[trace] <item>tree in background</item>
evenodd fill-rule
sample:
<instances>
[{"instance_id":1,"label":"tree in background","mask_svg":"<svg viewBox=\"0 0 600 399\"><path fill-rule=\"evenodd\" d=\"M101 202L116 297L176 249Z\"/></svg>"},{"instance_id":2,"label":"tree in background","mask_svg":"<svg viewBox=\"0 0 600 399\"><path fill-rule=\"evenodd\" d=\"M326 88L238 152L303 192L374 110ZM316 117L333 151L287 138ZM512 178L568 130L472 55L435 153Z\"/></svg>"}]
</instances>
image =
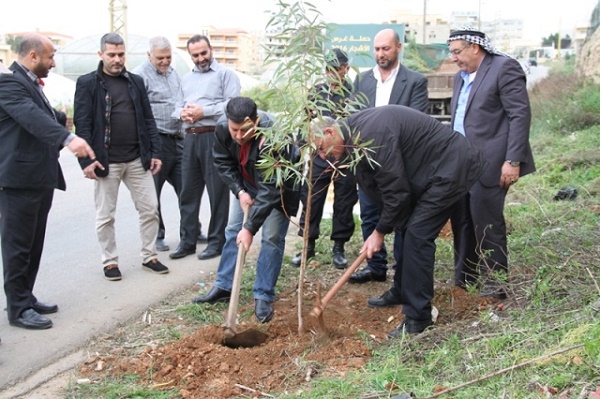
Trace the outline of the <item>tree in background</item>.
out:
<instances>
[{"instance_id":1,"label":"tree in background","mask_svg":"<svg viewBox=\"0 0 600 399\"><path fill-rule=\"evenodd\" d=\"M289 3L279 1L278 10L274 12L266 27L267 32L275 32L271 41L278 44L267 48L266 66L273 69L273 76L265 89L252 97L259 105L268 107L269 111L276 114L276 121L273 127L264 131L266 138L265 147L273 156L267 156L259 166L267 170L267 178L275 178L280 186L286 179L293 179L299 186L311 181L312 163L316 149L314 143L314 134L309 130L310 122L307 110L316 110L316 118L322 118L322 111L331 106L321 99L311 99L310 92L313 86L322 79L326 64L325 55L327 51L324 45L330 41L326 33L330 31L331 26L321 21L321 14L313 5L300 1ZM299 335L303 332L302 311L303 285L306 267L306 251L308 239L312 187L309 183L306 216L306 222L304 228L302 261L299 273L298 296L298 307ZM334 173L343 173L343 167L354 167L359 159L368 155L368 142L359 146L355 144L351 147L354 152L353 163L339 168L333 165ZM296 165L277 156L289 145L299 145L301 152L301 159ZM361 106L365 99L358 98L352 100L347 104L349 113Z\"/></svg>"},{"instance_id":2,"label":"tree in background","mask_svg":"<svg viewBox=\"0 0 600 399\"><path fill-rule=\"evenodd\" d=\"M16 54L21 43L24 37L20 36L10 36L10 35L6 37L6 43L11 46L10 47L12 52Z\"/></svg>"},{"instance_id":3,"label":"tree in background","mask_svg":"<svg viewBox=\"0 0 600 399\"><path fill-rule=\"evenodd\" d=\"M542 39L542 46L547 47L551 47L558 50L559 34L560 33L556 33ZM572 40L568 34L560 39L560 49L570 48Z\"/></svg>"}]
</instances>

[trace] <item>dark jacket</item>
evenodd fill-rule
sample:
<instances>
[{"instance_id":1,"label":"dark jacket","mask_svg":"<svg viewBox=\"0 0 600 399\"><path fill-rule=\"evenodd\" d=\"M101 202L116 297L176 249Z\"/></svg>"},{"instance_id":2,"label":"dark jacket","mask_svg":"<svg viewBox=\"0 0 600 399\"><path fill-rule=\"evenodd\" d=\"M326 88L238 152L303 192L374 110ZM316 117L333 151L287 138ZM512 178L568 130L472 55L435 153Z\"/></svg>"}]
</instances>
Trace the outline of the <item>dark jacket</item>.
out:
<instances>
[{"instance_id":1,"label":"dark jacket","mask_svg":"<svg viewBox=\"0 0 600 399\"><path fill-rule=\"evenodd\" d=\"M227 117L222 117L217 123L215 133L216 138L213 150L215 164L222 179L229 187L232 193L237 196L238 192L243 189L251 195L255 202L251 209L244 227L254 234L258 231L273 209L283 212L290 217L295 216L298 210L300 197L299 184L295 184L292 178L288 179L282 188L278 187L275 181L266 180L264 169L259 168L258 164L265 146L260 146L263 136L259 133L252 142L248 156L246 167L251 178L256 183L257 187L252 186L250 182L243 180L240 163L240 147L232 138L229 132ZM269 114L259 111L260 117L259 128L267 128L273 126L273 119ZM299 149L294 146L285 154L280 155L294 162L298 161L300 157Z\"/></svg>"},{"instance_id":2,"label":"dark jacket","mask_svg":"<svg viewBox=\"0 0 600 399\"><path fill-rule=\"evenodd\" d=\"M334 91L331 90L329 83L325 82L315 85L310 92L308 98L309 102L314 103L317 107L317 109L307 110L310 118L311 119L318 117L320 110L320 115L324 116L328 116L336 119L348 116L350 112L346 108L346 104L351 96L353 87L349 80L344 80L343 86Z\"/></svg>"},{"instance_id":3,"label":"dark jacket","mask_svg":"<svg viewBox=\"0 0 600 399\"><path fill-rule=\"evenodd\" d=\"M480 179L483 186L494 187L499 185L503 163L507 160L520 161L520 177L536 171L536 169L529 140L531 113L525 75L521 66L515 59L500 55L486 54L478 68L466 105L464 119L464 127L468 140L481 152L490 165ZM456 113L458 100L463 81L460 71L454 77L451 105L452 116Z\"/></svg>"},{"instance_id":4,"label":"dark jacket","mask_svg":"<svg viewBox=\"0 0 600 399\"><path fill-rule=\"evenodd\" d=\"M58 160L60 150L64 141L70 133L58 121L66 121L65 115L55 110L46 102L33 81L28 76L26 72L18 63L14 62L10 67L14 74L0 74L0 187L5 187L25 189L66 189L66 184Z\"/></svg>"},{"instance_id":5,"label":"dark jacket","mask_svg":"<svg viewBox=\"0 0 600 399\"><path fill-rule=\"evenodd\" d=\"M86 140L95 152L97 159L105 167L104 171L96 168L95 173L101 177L107 176L109 171L108 154L108 148L105 144L105 140L110 133L110 97L108 93L102 71L102 62L100 62L97 70L82 76L77 80L74 104L74 124L76 128L76 134ZM138 134L140 155L143 166L147 171L150 167L151 158L160 159L161 141L154 119L150 103L142 77L128 72L124 69L120 75L129 81L129 93L133 101ZM90 164L91 159L79 159L82 170Z\"/></svg>"},{"instance_id":6,"label":"dark jacket","mask_svg":"<svg viewBox=\"0 0 600 399\"><path fill-rule=\"evenodd\" d=\"M350 113L346 106L348 101L352 95L352 91L353 87L349 80L345 80L343 87L335 91L330 90L330 85L326 82L315 85L309 95L308 100L316 105L318 109L307 110L310 119L319 118L319 111L321 116L328 116L337 119L350 115ZM328 161L320 158L316 152L313 161L313 178L322 175L324 171L329 169L330 165ZM300 144L305 145L304 140Z\"/></svg>"},{"instance_id":7,"label":"dark jacket","mask_svg":"<svg viewBox=\"0 0 600 399\"><path fill-rule=\"evenodd\" d=\"M463 136L430 116L404 106L388 105L360 111L341 121L342 130L347 140L351 135L353 140L361 139L359 143L371 143L367 146L373 150L368 159L363 157L357 166L356 175L358 183L368 196L379 203L383 207L376 230L385 234L392 232L396 226L405 227L410 219L410 223L420 222L429 215L413 215L413 209L426 193L428 200L435 199L432 205L442 210L451 206L466 193L483 172L485 165L483 157ZM352 148L350 141L347 148Z\"/></svg>"},{"instance_id":8,"label":"dark jacket","mask_svg":"<svg viewBox=\"0 0 600 399\"><path fill-rule=\"evenodd\" d=\"M428 107L428 82L426 76L410 69L403 65L400 65L391 93L388 104L392 104L403 105L422 112L426 114ZM375 107L376 94L377 88L377 80L374 78L373 68L363 72L356 77L354 85L354 92L357 97L357 101L367 101L366 108Z\"/></svg>"}]
</instances>

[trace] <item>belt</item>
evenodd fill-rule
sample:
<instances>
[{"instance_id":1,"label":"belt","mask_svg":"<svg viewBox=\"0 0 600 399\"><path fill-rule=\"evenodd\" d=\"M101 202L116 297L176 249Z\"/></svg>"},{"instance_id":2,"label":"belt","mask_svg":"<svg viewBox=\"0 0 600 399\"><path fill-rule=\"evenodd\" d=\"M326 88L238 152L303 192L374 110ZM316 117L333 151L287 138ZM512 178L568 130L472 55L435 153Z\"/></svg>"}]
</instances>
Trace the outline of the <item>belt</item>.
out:
<instances>
[{"instance_id":1,"label":"belt","mask_svg":"<svg viewBox=\"0 0 600 399\"><path fill-rule=\"evenodd\" d=\"M159 132L160 135L170 138L178 140L181 140L182 138L182 137L176 134L165 133Z\"/></svg>"},{"instance_id":2,"label":"belt","mask_svg":"<svg viewBox=\"0 0 600 399\"><path fill-rule=\"evenodd\" d=\"M186 128L185 131L188 134L200 134L208 132L214 132L215 130L215 126L204 126L200 127L196 127Z\"/></svg>"}]
</instances>

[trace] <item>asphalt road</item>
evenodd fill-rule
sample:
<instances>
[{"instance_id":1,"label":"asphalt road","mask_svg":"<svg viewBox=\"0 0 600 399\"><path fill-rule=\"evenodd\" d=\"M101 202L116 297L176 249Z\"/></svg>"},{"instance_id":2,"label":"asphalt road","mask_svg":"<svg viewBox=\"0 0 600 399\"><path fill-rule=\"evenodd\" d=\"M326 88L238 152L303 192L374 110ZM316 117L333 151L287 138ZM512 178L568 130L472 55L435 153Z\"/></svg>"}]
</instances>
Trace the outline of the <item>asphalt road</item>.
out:
<instances>
[{"instance_id":1,"label":"asphalt road","mask_svg":"<svg viewBox=\"0 0 600 399\"><path fill-rule=\"evenodd\" d=\"M527 87L530 91L534 87L536 83L548 76L549 67L543 65L539 65L534 67L529 67L529 73L527 76Z\"/></svg>"},{"instance_id":2,"label":"asphalt road","mask_svg":"<svg viewBox=\"0 0 600 399\"><path fill-rule=\"evenodd\" d=\"M4 310L0 318L0 398L10 398L24 394L28 390L81 362L85 356L78 352L90 338L111 331L119 324L143 315L144 311L176 291L193 285L200 280L205 280L209 272L216 270L219 258L200 262L194 255L174 261L168 258L168 252L159 252L159 259L170 268L170 274L156 275L141 269L140 246L137 214L126 187L121 187L116 218L117 241L120 258L119 263L124 279L114 282L105 280L100 262L100 252L95 233L95 214L93 202L93 182L84 178L75 157L67 150L63 150L60 159L67 182L67 192L55 191L54 203L50 215L41 267L34 291L40 301L59 304L59 312L49 316L54 322L53 329L34 331L9 326L6 314L6 299L3 291L0 297L0 309ZM176 196L168 183L163 190L162 210L167 232L166 240L172 250L178 245L179 215ZM209 221L209 201L205 194L202 203L200 219L206 227ZM198 245L199 251L204 245Z\"/></svg>"}]
</instances>

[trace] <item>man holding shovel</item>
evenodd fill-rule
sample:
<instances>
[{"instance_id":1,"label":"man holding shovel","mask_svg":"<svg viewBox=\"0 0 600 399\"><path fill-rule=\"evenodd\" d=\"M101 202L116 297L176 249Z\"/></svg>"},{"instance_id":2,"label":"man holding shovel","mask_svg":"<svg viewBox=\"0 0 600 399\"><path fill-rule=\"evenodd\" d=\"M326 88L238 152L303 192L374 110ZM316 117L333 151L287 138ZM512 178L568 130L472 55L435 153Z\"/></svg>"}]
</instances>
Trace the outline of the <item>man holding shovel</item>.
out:
<instances>
[{"instance_id":1,"label":"man holding shovel","mask_svg":"<svg viewBox=\"0 0 600 399\"><path fill-rule=\"evenodd\" d=\"M257 106L252 99L245 97L234 97L227 104L224 116L218 121L215 132L216 139L213 151L216 166L220 175L237 199L230 203L229 221L225 231L226 238L214 285L208 293L193 299L193 303L206 303L229 302L231 298L234 274L239 243L242 251L248 251L253 241L253 237L262 226L261 247L256 266L256 278L253 291L255 302L255 315L258 322L265 323L272 319L274 312L275 286L280 272L289 222L288 217L295 215L298 211L300 195L299 187L278 187L275 181L268 180L264 174L265 170L256 167L263 155L265 137L259 133L261 129L273 126L273 119L269 114L257 111ZM281 154L297 162L300 156L298 148L292 148L289 154ZM244 209L249 215L244 223Z\"/></svg>"},{"instance_id":2,"label":"man holding shovel","mask_svg":"<svg viewBox=\"0 0 600 399\"><path fill-rule=\"evenodd\" d=\"M463 136L427 115L404 106L396 105L386 105L361 111L337 122L327 117L311 126L316 137L315 143L320 155L342 159L353 154L353 145L366 145L372 152L360 160L356 168L356 176L358 183L372 199L377 197L381 211L376 228L366 240L361 250L369 259L382 248L384 235L393 232L395 227L399 226L404 240L391 291L399 298L403 307L404 321L387 336L391 338L405 333L414 334L421 333L432 324L431 314L434 285L435 240L452 213L454 204L460 199L483 172L485 162L479 152L473 148Z\"/></svg>"}]
</instances>

